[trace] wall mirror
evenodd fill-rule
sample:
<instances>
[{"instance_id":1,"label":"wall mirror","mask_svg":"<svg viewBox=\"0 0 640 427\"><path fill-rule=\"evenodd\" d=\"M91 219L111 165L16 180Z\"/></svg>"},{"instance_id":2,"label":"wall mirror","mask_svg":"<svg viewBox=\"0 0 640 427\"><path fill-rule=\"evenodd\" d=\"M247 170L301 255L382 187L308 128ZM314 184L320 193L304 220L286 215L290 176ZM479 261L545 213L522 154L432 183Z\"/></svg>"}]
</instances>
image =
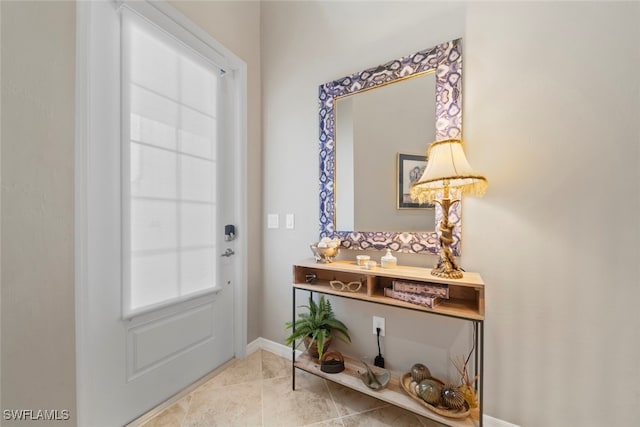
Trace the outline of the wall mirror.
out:
<instances>
[{"instance_id":1,"label":"wall mirror","mask_svg":"<svg viewBox=\"0 0 640 427\"><path fill-rule=\"evenodd\" d=\"M319 89L320 113L320 237L340 237L343 247L354 249L391 249L395 251L415 253L427 252L438 253L438 240L434 225L440 216L439 208L426 208L402 202L400 181L403 174L409 176L408 168L420 163L411 160L417 156L425 156L429 143L435 140L461 137L462 99L462 61L460 40L454 40L321 85ZM456 204L450 213L450 219L455 222L453 251L458 256L460 245L460 207Z\"/></svg>"}]
</instances>

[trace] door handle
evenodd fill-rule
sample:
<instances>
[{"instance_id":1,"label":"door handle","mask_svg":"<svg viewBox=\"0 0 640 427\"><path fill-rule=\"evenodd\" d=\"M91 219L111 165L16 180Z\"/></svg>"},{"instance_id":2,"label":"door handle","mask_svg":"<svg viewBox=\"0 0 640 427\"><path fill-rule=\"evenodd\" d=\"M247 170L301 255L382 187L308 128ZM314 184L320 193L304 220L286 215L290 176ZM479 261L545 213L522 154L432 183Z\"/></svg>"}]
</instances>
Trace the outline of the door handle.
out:
<instances>
[{"instance_id":1,"label":"door handle","mask_svg":"<svg viewBox=\"0 0 640 427\"><path fill-rule=\"evenodd\" d=\"M235 253L232 249L228 248L227 248L225 252L219 256L224 257L230 257L234 255Z\"/></svg>"}]
</instances>

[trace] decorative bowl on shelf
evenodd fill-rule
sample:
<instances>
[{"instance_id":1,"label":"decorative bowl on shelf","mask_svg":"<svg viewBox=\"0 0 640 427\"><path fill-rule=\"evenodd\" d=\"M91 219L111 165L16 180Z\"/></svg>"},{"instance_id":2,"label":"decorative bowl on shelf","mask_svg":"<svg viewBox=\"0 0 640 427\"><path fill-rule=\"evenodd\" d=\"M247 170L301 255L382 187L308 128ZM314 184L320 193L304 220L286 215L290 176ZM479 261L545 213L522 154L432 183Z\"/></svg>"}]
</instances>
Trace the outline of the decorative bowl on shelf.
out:
<instances>
[{"instance_id":1,"label":"decorative bowl on shelf","mask_svg":"<svg viewBox=\"0 0 640 427\"><path fill-rule=\"evenodd\" d=\"M341 243L339 239L330 239L326 237L316 243L311 244L310 247L314 255L316 261L322 263L331 263L339 253L340 243Z\"/></svg>"},{"instance_id":2,"label":"decorative bowl on shelf","mask_svg":"<svg viewBox=\"0 0 640 427\"><path fill-rule=\"evenodd\" d=\"M365 385L371 389L376 390L384 389L388 384L390 380L391 376L389 371L385 369L380 369L376 372L368 366L367 362L361 361L367 370L363 373L359 373L360 378Z\"/></svg>"},{"instance_id":3,"label":"decorative bowl on shelf","mask_svg":"<svg viewBox=\"0 0 640 427\"><path fill-rule=\"evenodd\" d=\"M448 408L441 404L435 405L429 404L419 396L416 389L417 385L413 380L410 373L404 373L401 378L401 385L404 391L413 399L431 411L445 417L460 419L466 418L470 413L470 409L469 405L465 400L461 409L454 409ZM445 385L441 380L431 377L431 379L444 387Z\"/></svg>"}]
</instances>

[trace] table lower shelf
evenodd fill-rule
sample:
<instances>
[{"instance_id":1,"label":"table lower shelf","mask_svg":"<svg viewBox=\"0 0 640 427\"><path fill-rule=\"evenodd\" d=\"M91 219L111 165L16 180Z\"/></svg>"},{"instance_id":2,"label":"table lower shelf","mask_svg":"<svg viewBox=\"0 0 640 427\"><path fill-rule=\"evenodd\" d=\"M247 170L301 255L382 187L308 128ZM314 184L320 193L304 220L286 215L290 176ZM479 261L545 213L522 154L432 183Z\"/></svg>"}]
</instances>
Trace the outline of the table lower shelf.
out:
<instances>
[{"instance_id":1,"label":"table lower shelf","mask_svg":"<svg viewBox=\"0 0 640 427\"><path fill-rule=\"evenodd\" d=\"M385 389L377 391L369 388L363 384L358 375L358 372L363 372L364 368L361 363L353 359L345 357L345 370L337 374L329 374L320 370L319 362L304 354L295 361L294 366L297 368L347 387L388 403L449 426L456 427L475 427L479 426L478 415L477 409L472 411L470 416L462 420L444 417L433 412L421 405L406 394L400 384L400 375L392 372L392 379Z\"/></svg>"}]
</instances>

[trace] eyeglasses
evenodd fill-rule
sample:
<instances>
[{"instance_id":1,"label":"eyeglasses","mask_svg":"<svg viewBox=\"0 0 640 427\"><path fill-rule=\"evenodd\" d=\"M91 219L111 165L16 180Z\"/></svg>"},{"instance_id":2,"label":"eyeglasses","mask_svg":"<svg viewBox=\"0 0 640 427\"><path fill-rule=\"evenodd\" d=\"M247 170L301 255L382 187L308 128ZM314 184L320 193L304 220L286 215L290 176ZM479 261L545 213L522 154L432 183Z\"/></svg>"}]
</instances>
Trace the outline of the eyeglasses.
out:
<instances>
[{"instance_id":1,"label":"eyeglasses","mask_svg":"<svg viewBox=\"0 0 640 427\"><path fill-rule=\"evenodd\" d=\"M335 280L333 280L329 282L329 283L332 288L332 289L342 291L346 289L347 290L351 292L357 292L361 287L362 286L362 282L357 281L353 281L345 284L341 281Z\"/></svg>"}]
</instances>

